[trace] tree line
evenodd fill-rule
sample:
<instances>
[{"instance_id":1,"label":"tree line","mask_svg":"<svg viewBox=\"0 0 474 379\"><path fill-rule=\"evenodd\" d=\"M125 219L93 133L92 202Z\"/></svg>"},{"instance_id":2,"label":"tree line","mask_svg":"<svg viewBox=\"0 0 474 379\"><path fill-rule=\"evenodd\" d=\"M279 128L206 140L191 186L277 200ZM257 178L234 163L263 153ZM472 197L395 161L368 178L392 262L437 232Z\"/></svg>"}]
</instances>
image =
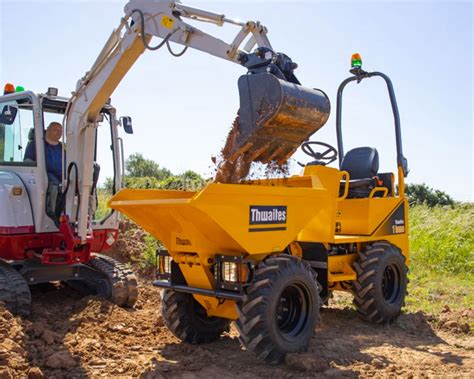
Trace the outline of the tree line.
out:
<instances>
[{"instance_id":1,"label":"tree line","mask_svg":"<svg viewBox=\"0 0 474 379\"><path fill-rule=\"evenodd\" d=\"M173 174L169 169L162 167L154 161L146 158L140 153L136 153L129 156L125 163L125 187L130 188L153 189L188 190L200 190L209 180L204 179L201 175L191 170L189 170L177 175ZM111 191L112 187L112 178L107 178L104 186L107 191Z\"/></svg>"}]
</instances>

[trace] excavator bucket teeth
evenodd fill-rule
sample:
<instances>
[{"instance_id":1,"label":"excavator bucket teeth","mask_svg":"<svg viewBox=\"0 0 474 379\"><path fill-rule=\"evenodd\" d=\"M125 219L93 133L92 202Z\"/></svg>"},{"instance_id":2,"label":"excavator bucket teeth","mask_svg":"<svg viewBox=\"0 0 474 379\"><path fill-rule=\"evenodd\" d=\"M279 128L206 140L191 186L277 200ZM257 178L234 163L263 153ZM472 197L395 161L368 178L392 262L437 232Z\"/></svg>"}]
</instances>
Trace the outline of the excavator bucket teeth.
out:
<instances>
[{"instance_id":1,"label":"excavator bucket teeth","mask_svg":"<svg viewBox=\"0 0 474 379\"><path fill-rule=\"evenodd\" d=\"M228 159L232 161L245 154L245 161L258 161L264 163L275 161L279 163L284 163L302 143L325 124L330 114L330 102L326 94L321 91L303 87L299 85L281 80L273 75L266 73L240 76L238 83L240 99L239 121L237 125L233 125L239 129L235 134L235 139Z\"/></svg>"}]
</instances>

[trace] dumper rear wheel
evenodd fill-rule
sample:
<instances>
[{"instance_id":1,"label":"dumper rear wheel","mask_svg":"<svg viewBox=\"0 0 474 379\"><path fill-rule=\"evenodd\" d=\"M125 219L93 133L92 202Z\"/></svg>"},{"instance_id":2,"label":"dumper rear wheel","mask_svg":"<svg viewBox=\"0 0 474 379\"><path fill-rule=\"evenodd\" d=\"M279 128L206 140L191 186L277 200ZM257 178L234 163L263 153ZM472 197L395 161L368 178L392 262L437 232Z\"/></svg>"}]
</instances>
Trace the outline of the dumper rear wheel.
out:
<instances>
[{"instance_id":1,"label":"dumper rear wheel","mask_svg":"<svg viewBox=\"0 0 474 379\"><path fill-rule=\"evenodd\" d=\"M194 298L191 294L173 291L173 290L164 289L161 294L161 313L165 324L170 331L178 338L184 342L195 344L206 343L218 340L222 333L229 330L230 320L218 317L212 317L208 316L206 311Z\"/></svg>"},{"instance_id":2,"label":"dumper rear wheel","mask_svg":"<svg viewBox=\"0 0 474 379\"><path fill-rule=\"evenodd\" d=\"M407 274L408 269L405 264L405 259L398 248L388 243L382 242L378 242L367 247L366 251L359 253L359 260L354 263L354 268L357 273L357 280L353 282L354 304L359 314L364 320L375 323L386 323L391 321L398 316L404 303L406 294L408 281Z\"/></svg>"},{"instance_id":3,"label":"dumper rear wheel","mask_svg":"<svg viewBox=\"0 0 474 379\"><path fill-rule=\"evenodd\" d=\"M308 346L319 318L320 301L319 294L320 290L316 274L307 263L295 257L287 255L280 255L271 257L260 263L256 269L254 281L249 287L242 303L238 304L239 318L236 323L237 328L240 334L240 340L245 348L267 362L275 364L283 361L287 353L307 350Z\"/></svg>"}]
</instances>

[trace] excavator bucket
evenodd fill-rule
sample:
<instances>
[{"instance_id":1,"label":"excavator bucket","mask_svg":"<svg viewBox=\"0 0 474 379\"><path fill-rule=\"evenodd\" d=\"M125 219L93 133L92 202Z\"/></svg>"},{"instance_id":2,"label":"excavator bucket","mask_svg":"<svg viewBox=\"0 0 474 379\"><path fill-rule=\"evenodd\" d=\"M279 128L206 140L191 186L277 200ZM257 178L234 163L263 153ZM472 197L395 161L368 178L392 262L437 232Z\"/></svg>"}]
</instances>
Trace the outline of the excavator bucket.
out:
<instances>
[{"instance_id":1,"label":"excavator bucket","mask_svg":"<svg viewBox=\"0 0 474 379\"><path fill-rule=\"evenodd\" d=\"M324 125L329 117L330 111L330 101L324 92L318 90L306 88L296 84L281 80L269 73L261 73L240 76L238 83L240 99L239 123L233 126L238 129L233 137L232 146L227 147L228 154L227 159L233 161L244 154L247 162L258 161L264 163L275 161L280 164L285 162L305 140Z\"/></svg>"}]
</instances>

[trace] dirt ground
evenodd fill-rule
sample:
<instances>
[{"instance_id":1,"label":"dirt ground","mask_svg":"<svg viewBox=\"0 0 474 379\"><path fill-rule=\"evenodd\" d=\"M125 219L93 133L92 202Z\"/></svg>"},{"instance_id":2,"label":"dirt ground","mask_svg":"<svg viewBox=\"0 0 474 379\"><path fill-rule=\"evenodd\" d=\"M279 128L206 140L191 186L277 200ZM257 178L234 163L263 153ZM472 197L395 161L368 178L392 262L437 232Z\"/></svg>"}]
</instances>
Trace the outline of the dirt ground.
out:
<instances>
[{"instance_id":1,"label":"dirt ground","mask_svg":"<svg viewBox=\"0 0 474 379\"><path fill-rule=\"evenodd\" d=\"M181 343L164 327L160 312L159 291L144 280L140 287L140 297L135 309L121 309L102 299L95 297L84 297L67 286L50 285L33 288L33 314L27 319L15 317L0 305L0 378L28 377L32 378L95 377L189 378L318 377L433 377L474 377L474 338L469 326L473 319L473 309L454 312L448 309L436 318L417 313L401 315L394 324L387 326L374 326L360 320L353 309L342 306L338 296L332 301L331 308L322 309L322 321L313 338L308 352L289 355L285 364L270 366L263 364L252 355L242 350L234 328L220 340L210 344L194 346Z\"/></svg>"}]
</instances>

